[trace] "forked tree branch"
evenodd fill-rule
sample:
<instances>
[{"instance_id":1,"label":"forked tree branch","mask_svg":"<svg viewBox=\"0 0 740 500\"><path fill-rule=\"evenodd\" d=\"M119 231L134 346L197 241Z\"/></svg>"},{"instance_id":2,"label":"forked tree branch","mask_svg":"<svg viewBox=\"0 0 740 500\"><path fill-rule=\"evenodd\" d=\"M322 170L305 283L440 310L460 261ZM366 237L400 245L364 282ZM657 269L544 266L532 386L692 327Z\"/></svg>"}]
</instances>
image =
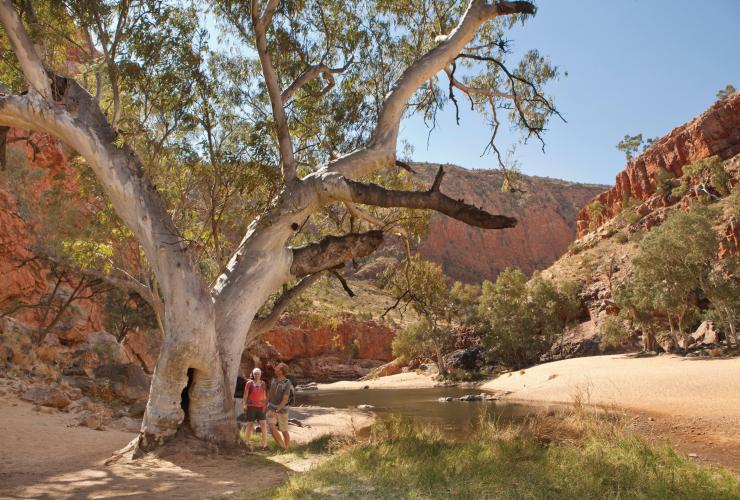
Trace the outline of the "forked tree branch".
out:
<instances>
[{"instance_id":1,"label":"forked tree branch","mask_svg":"<svg viewBox=\"0 0 740 500\"><path fill-rule=\"evenodd\" d=\"M427 191L404 191L387 189L375 184L366 183L345 179L341 177L325 178L325 188L330 198L336 201L350 202L383 207L394 208L431 209L470 225L487 229L500 229L516 227L517 219L508 216L492 214L482 209L468 204L461 200L456 200L440 192L439 188L445 171L440 167L432 187Z\"/></svg>"},{"instance_id":2,"label":"forked tree branch","mask_svg":"<svg viewBox=\"0 0 740 500\"><path fill-rule=\"evenodd\" d=\"M48 101L52 101L53 95L51 89L50 80L34 45L30 39L11 0L0 0L0 20L10 41L13 50L17 57L26 80L31 89Z\"/></svg>"},{"instance_id":3,"label":"forked tree branch","mask_svg":"<svg viewBox=\"0 0 740 500\"><path fill-rule=\"evenodd\" d=\"M320 97L326 94L334 87L335 83L334 75L342 73L347 70L352 63L351 58L344 67L338 68L332 68L322 63L310 66L304 71L299 76L288 88L284 90L281 97L284 104L288 102L294 94L313 79L321 75L328 81L324 88L314 97Z\"/></svg>"},{"instance_id":4,"label":"forked tree branch","mask_svg":"<svg viewBox=\"0 0 740 500\"><path fill-rule=\"evenodd\" d=\"M357 179L394 163L400 122L409 99L424 82L428 81L438 72L447 67L475 36L480 26L485 22L500 15L523 14L533 14L536 9L532 3L523 1L511 2L500 1L489 4L484 0L472 0L457 26L448 35L440 38L441 42L405 70L385 100L369 146L339 158L330 163L326 170L339 173L348 179Z\"/></svg>"}]
</instances>

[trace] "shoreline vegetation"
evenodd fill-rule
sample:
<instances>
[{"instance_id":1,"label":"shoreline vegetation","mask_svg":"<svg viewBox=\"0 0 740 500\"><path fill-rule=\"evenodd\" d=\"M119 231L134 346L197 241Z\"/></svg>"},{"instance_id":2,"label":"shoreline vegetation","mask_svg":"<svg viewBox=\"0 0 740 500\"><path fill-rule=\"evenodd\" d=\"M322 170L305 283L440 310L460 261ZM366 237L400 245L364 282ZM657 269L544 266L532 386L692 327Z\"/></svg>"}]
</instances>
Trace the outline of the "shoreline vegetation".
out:
<instances>
[{"instance_id":1,"label":"shoreline vegetation","mask_svg":"<svg viewBox=\"0 0 740 500\"><path fill-rule=\"evenodd\" d=\"M501 426L492 421L480 422L474 436L465 442L452 441L437 430L415 426L411 421L398 418L385 419L374 424L367 439L354 441L323 439L326 450L335 452L303 474L289 476L286 483L272 490L270 496L277 499L312 498L673 498L696 499L700 498L731 499L740 497L740 479L727 470L699 465L673 450L669 444L654 445L627 428L627 418L624 414L593 412L577 399L570 410L561 415L541 415Z\"/></svg>"}]
</instances>

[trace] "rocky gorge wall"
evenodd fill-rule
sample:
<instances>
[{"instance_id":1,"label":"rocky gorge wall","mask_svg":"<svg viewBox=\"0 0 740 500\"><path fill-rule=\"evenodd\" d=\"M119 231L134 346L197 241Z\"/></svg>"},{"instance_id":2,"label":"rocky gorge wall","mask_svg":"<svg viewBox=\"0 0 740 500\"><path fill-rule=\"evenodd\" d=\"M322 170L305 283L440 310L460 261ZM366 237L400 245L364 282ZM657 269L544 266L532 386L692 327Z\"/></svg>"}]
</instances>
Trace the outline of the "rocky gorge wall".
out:
<instances>
[{"instance_id":1,"label":"rocky gorge wall","mask_svg":"<svg viewBox=\"0 0 740 500\"><path fill-rule=\"evenodd\" d=\"M731 158L740 152L740 93L735 93L727 98L717 102L706 111L689 122L678 127L651 145L647 150L627 164L626 168L616 176L615 186L597 196L583 205L577 216L577 226L579 238L616 215L628 203L635 200L643 201L655 194L659 175L666 175L670 178L680 178L683 174L683 167L697 161L716 155L723 160ZM599 201L604 208L602 213L595 216L587 208L587 204Z\"/></svg>"},{"instance_id":2,"label":"rocky gorge wall","mask_svg":"<svg viewBox=\"0 0 740 500\"><path fill-rule=\"evenodd\" d=\"M496 170L470 170L452 165L444 165L446 174L441 185L441 191L450 196L483 208L490 212L516 217L519 221L515 228L503 230L483 230L439 214L432 215L428 234L423 240L420 251L424 258L439 263L451 278L467 282L494 281L499 273L508 267L515 267L530 275L535 270L546 268L562 255L576 236L575 216L588 201L608 187L603 185L582 184L547 178L521 175L518 188L524 192L506 193L501 191L502 175ZM423 185L430 185L440 165L416 163L411 166L417 173L415 177Z\"/></svg>"}]
</instances>

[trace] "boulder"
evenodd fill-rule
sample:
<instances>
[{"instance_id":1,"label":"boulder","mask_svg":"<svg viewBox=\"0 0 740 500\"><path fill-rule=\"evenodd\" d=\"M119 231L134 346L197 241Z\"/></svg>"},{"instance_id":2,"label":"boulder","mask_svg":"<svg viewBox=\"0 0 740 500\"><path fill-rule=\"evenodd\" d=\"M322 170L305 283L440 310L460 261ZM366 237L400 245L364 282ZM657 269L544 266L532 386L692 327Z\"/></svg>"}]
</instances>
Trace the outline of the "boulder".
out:
<instances>
[{"instance_id":1,"label":"boulder","mask_svg":"<svg viewBox=\"0 0 740 500\"><path fill-rule=\"evenodd\" d=\"M719 344L721 341L721 336L714 321L707 320L703 322L691 336L697 343L708 345Z\"/></svg>"},{"instance_id":2,"label":"boulder","mask_svg":"<svg viewBox=\"0 0 740 500\"><path fill-rule=\"evenodd\" d=\"M429 373L437 373L439 372L438 367L436 363L424 363L426 364L421 364L418 369L422 372Z\"/></svg>"},{"instance_id":3,"label":"boulder","mask_svg":"<svg viewBox=\"0 0 740 500\"><path fill-rule=\"evenodd\" d=\"M145 413L147 402L146 400L141 400L136 402L131 405L128 411L128 416L136 418L137 417L142 417Z\"/></svg>"},{"instance_id":4,"label":"boulder","mask_svg":"<svg viewBox=\"0 0 740 500\"><path fill-rule=\"evenodd\" d=\"M374 406L373 405L365 404L361 404L357 406L357 409L364 410L370 410L374 408Z\"/></svg>"},{"instance_id":5,"label":"boulder","mask_svg":"<svg viewBox=\"0 0 740 500\"><path fill-rule=\"evenodd\" d=\"M88 412L83 413L78 421L78 425L81 426L96 430L103 430L103 420L102 416L98 413Z\"/></svg>"},{"instance_id":6,"label":"boulder","mask_svg":"<svg viewBox=\"0 0 740 500\"><path fill-rule=\"evenodd\" d=\"M454 398L450 396L446 396L448 397L442 397L438 398L438 402L449 402L453 401Z\"/></svg>"},{"instance_id":7,"label":"boulder","mask_svg":"<svg viewBox=\"0 0 740 500\"><path fill-rule=\"evenodd\" d=\"M479 401L483 399L483 396L479 394L469 394L459 398L459 401Z\"/></svg>"},{"instance_id":8,"label":"boulder","mask_svg":"<svg viewBox=\"0 0 740 500\"><path fill-rule=\"evenodd\" d=\"M360 380L364 380L372 378L383 377L397 374L402 372L402 367L398 359L397 359L385 364L384 364L373 370L367 375Z\"/></svg>"},{"instance_id":9,"label":"boulder","mask_svg":"<svg viewBox=\"0 0 740 500\"><path fill-rule=\"evenodd\" d=\"M675 351L677 347L673 339L670 335L665 335L658 337L657 341L662 350L667 353L670 353Z\"/></svg>"},{"instance_id":10,"label":"boulder","mask_svg":"<svg viewBox=\"0 0 740 500\"><path fill-rule=\"evenodd\" d=\"M541 356L541 361L546 362L585 356L597 355L602 353L599 347L600 343L596 321L590 320L566 329L561 337L555 341L550 350Z\"/></svg>"},{"instance_id":11,"label":"boulder","mask_svg":"<svg viewBox=\"0 0 740 500\"><path fill-rule=\"evenodd\" d=\"M483 349L480 347L472 347L465 349L458 349L446 355L444 359L446 367L449 369L459 369L468 371L477 370L481 367L483 356Z\"/></svg>"},{"instance_id":12,"label":"boulder","mask_svg":"<svg viewBox=\"0 0 740 500\"><path fill-rule=\"evenodd\" d=\"M124 364L115 363L98 367L94 371L97 386L103 385L106 378L109 382L109 386L113 395L128 402L146 400L148 396L150 383L149 379L141 367L132 363Z\"/></svg>"},{"instance_id":13,"label":"boulder","mask_svg":"<svg viewBox=\"0 0 740 500\"><path fill-rule=\"evenodd\" d=\"M30 387L21 394L21 399L32 402L41 406L51 407L61 409L66 408L71 402L71 400L62 389L37 384Z\"/></svg>"}]
</instances>

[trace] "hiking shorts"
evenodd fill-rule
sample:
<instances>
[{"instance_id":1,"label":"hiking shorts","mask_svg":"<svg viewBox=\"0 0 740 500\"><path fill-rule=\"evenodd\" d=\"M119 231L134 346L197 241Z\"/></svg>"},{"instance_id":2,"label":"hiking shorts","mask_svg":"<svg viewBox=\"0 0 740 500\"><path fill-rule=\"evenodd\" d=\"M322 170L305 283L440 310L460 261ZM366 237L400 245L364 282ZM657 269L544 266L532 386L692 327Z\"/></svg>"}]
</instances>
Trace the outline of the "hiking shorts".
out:
<instances>
[{"instance_id":1,"label":"hiking shorts","mask_svg":"<svg viewBox=\"0 0 740 500\"><path fill-rule=\"evenodd\" d=\"M265 409L262 407L248 406L246 410L246 422L261 421L265 421L266 419Z\"/></svg>"},{"instance_id":2,"label":"hiking shorts","mask_svg":"<svg viewBox=\"0 0 740 500\"><path fill-rule=\"evenodd\" d=\"M282 432L288 432L288 412L289 411L285 410L279 413L275 413L270 417L268 419L268 423L272 426L276 425L278 429Z\"/></svg>"}]
</instances>

